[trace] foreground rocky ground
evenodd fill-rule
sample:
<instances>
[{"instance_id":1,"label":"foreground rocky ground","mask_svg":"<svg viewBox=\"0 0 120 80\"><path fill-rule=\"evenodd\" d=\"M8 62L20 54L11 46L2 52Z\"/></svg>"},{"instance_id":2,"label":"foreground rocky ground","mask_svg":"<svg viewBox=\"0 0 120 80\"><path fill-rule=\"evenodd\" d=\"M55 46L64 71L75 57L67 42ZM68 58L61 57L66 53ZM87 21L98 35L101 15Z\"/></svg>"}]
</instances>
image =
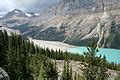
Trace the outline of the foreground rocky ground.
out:
<instances>
[{"instance_id":1,"label":"foreground rocky ground","mask_svg":"<svg viewBox=\"0 0 120 80\"><path fill-rule=\"evenodd\" d=\"M84 65L85 63L86 65L86 63L75 61L71 60L70 62L69 60L69 66L72 66L73 74L74 77L75 73L79 74L81 77L83 72L81 69L85 68ZM118 73L117 71L108 69L107 74L108 72L109 76L108 80L116 80L114 79L118 77L118 75L119 71ZM64 64L64 60L56 60L57 66L59 73L59 75L61 75L63 70Z\"/></svg>"}]
</instances>

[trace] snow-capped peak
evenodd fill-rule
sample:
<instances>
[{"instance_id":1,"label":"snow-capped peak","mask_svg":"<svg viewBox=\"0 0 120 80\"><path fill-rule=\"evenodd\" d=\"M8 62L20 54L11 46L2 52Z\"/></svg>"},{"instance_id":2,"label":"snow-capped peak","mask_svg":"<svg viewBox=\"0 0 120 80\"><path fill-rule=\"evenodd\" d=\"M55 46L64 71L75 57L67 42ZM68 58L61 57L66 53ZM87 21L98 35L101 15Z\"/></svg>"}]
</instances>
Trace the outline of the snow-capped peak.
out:
<instances>
[{"instance_id":1,"label":"snow-capped peak","mask_svg":"<svg viewBox=\"0 0 120 80\"><path fill-rule=\"evenodd\" d=\"M4 16L1 18L6 19L17 17L27 17L25 13L22 11L18 9L14 9L14 10L9 12Z\"/></svg>"},{"instance_id":2,"label":"snow-capped peak","mask_svg":"<svg viewBox=\"0 0 120 80\"><path fill-rule=\"evenodd\" d=\"M22 11L18 9L14 9L16 10L13 10L13 12L17 13L17 14L22 12Z\"/></svg>"}]
</instances>

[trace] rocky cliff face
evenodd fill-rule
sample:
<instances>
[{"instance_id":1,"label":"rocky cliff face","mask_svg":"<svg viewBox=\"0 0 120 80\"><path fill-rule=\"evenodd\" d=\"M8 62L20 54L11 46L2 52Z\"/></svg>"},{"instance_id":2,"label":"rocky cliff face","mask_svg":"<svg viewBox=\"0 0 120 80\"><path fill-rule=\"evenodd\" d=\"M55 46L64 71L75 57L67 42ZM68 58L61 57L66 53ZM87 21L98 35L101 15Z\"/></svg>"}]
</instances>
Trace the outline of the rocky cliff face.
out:
<instances>
[{"instance_id":1,"label":"rocky cliff face","mask_svg":"<svg viewBox=\"0 0 120 80\"><path fill-rule=\"evenodd\" d=\"M115 24L116 26L116 24L114 19L112 15L108 14L106 11L102 14L104 15L100 17L99 20L99 21L94 29L87 35L80 40L83 40L93 38L97 38L97 43L98 47L110 47L111 46L110 39L110 38L114 39L114 35L113 32L115 32L116 28Z\"/></svg>"},{"instance_id":2,"label":"rocky cliff face","mask_svg":"<svg viewBox=\"0 0 120 80\"><path fill-rule=\"evenodd\" d=\"M120 43L119 45L120 37L119 39L120 33L120 12L120 8L119 3L120 1L116 0L110 0L112 1L107 0L103 0L103 2L100 1L102 0L61 0L61 2L56 5L51 6L46 10L41 13L38 17L31 18L25 21L23 20L21 20L25 22L21 24L13 27L15 29L19 29L22 33L22 35L26 36L30 36L37 39L47 40L51 40L65 42L70 44L79 45L83 45L81 46L87 45L90 41L94 39L96 42L97 40L98 47L105 47L120 48ZM25 15L24 18L25 20Z\"/></svg>"}]
</instances>

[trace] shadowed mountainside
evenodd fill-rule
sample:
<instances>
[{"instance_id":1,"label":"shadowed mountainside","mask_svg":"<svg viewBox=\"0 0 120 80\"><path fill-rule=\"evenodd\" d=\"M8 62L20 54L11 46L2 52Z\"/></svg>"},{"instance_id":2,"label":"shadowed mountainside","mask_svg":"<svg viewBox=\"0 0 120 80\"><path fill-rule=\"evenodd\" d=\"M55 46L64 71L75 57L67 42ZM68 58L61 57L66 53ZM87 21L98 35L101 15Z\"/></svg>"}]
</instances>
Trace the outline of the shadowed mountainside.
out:
<instances>
[{"instance_id":1,"label":"shadowed mountainside","mask_svg":"<svg viewBox=\"0 0 120 80\"><path fill-rule=\"evenodd\" d=\"M46 40L55 41L59 41L67 43L76 45L80 45L84 46L88 44L90 40L93 40L97 41L98 45L98 47L105 47L116 48L120 48L120 44L118 44L119 39L120 40L118 36L120 35L119 31L120 31L119 27L120 21L120 15L119 10L120 12L120 5L119 7L120 1L116 0L110 0L112 1L106 0L102 0L104 1L98 0L61 0L58 4L51 6L46 10L41 13L38 17L35 17L29 18L25 16L22 16L22 19L20 16L12 17L9 18L11 19L5 18L5 20L3 16L3 19L1 21L3 24L3 26L11 27L11 25L13 29L17 29L20 30L23 36L30 36L36 39ZM9 13L5 16L6 17ZM15 11L16 10L12 11L15 12Z\"/></svg>"}]
</instances>

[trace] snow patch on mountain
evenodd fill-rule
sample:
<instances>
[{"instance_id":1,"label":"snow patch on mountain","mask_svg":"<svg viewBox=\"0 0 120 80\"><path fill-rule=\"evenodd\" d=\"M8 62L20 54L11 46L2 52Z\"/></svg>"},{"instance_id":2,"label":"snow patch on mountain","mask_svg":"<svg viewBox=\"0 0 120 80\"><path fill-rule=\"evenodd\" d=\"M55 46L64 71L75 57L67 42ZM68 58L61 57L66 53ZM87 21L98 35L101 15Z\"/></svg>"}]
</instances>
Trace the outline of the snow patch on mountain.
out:
<instances>
[{"instance_id":1,"label":"snow patch on mountain","mask_svg":"<svg viewBox=\"0 0 120 80\"><path fill-rule=\"evenodd\" d=\"M2 17L4 16L0 16L0 18Z\"/></svg>"},{"instance_id":2,"label":"snow patch on mountain","mask_svg":"<svg viewBox=\"0 0 120 80\"><path fill-rule=\"evenodd\" d=\"M14 11L16 13L20 13L18 11Z\"/></svg>"},{"instance_id":3,"label":"snow patch on mountain","mask_svg":"<svg viewBox=\"0 0 120 80\"><path fill-rule=\"evenodd\" d=\"M26 13L26 14L28 17L32 17L33 15Z\"/></svg>"},{"instance_id":4,"label":"snow patch on mountain","mask_svg":"<svg viewBox=\"0 0 120 80\"><path fill-rule=\"evenodd\" d=\"M35 17L39 16L39 14L30 12L29 12L25 14L29 17Z\"/></svg>"}]
</instances>

